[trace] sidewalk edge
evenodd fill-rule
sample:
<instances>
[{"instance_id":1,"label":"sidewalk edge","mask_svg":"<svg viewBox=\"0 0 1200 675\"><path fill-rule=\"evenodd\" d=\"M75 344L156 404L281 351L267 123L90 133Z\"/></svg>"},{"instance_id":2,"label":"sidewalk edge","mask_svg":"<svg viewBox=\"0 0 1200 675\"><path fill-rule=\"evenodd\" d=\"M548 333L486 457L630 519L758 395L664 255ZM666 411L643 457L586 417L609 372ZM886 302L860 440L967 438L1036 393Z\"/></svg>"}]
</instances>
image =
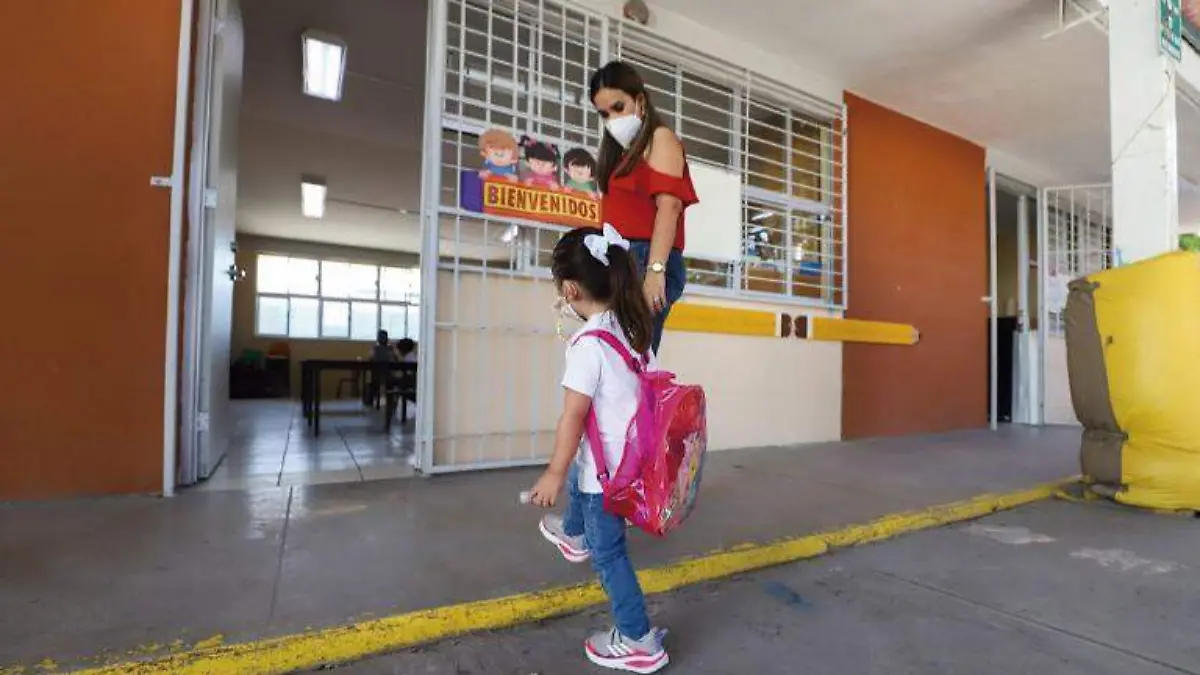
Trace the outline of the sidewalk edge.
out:
<instances>
[{"instance_id":1,"label":"sidewalk edge","mask_svg":"<svg viewBox=\"0 0 1200 675\"><path fill-rule=\"evenodd\" d=\"M470 633L507 628L570 614L604 602L606 598L596 582L434 608L304 633L178 653L157 660L120 663L77 671L82 675L155 675L169 673L196 675L226 675L243 674L276 675L346 663ZM980 495L966 500L887 516L866 523L760 545L746 545L638 572L646 594L661 594L691 585L817 557L838 549L889 539L904 534L974 519L1050 498L1073 478L1009 493Z\"/></svg>"}]
</instances>

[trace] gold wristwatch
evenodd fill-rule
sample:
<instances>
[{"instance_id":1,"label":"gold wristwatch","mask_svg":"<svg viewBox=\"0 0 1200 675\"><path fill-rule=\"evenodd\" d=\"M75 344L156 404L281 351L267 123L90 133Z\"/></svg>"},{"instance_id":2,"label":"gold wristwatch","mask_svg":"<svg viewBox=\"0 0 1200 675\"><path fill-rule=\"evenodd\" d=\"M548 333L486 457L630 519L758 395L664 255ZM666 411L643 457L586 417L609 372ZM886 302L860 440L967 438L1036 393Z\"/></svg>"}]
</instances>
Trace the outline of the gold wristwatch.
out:
<instances>
[{"instance_id":1,"label":"gold wristwatch","mask_svg":"<svg viewBox=\"0 0 1200 675\"><path fill-rule=\"evenodd\" d=\"M664 274L666 267L664 263L655 261L649 264L648 268L650 272L657 274Z\"/></svg>"}]
</instances>

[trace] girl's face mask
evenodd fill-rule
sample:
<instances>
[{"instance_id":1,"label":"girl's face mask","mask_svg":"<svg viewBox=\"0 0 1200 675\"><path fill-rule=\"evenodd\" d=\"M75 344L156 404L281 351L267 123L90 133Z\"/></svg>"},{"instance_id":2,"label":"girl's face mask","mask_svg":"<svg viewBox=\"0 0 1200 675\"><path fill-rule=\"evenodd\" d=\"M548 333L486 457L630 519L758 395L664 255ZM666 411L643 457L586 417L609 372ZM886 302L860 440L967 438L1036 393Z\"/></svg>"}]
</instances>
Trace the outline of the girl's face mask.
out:
<instances>
[{"instance_id":1,"label":"girl's face mask","mask_svg":"<svg viewBox=\"0 0 1200 675\"><path fill-rule=\"evenodd\" d=\"M552 308L556 316L556 332L560 340L566 340L567 336L564 326L564 319L570 320L575 322L582 323L587 320L573 308L568 300L563 296L559 296L555 302Z\"/></svg>"}]
</instances>

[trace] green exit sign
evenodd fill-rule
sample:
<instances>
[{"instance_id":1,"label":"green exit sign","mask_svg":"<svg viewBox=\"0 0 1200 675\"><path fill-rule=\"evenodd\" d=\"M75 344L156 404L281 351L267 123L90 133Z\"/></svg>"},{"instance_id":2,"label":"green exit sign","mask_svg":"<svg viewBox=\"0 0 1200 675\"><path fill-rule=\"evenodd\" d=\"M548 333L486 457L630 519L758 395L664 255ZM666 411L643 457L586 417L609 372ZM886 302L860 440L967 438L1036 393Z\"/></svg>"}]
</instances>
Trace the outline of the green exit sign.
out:
<instances>
[{"instance_id":1,"label":"green exit sign","mask_svg":"<svg viewBox=\"0 0 1200 675\"><path fill-rule=\"evenodd\" d=\"M1182 50L1182 21L1181 0L1159 0L1159 30L1160 36L1159 41L1161 53L1177 61L1181 60Z\"/></svg>"}]
</instances>

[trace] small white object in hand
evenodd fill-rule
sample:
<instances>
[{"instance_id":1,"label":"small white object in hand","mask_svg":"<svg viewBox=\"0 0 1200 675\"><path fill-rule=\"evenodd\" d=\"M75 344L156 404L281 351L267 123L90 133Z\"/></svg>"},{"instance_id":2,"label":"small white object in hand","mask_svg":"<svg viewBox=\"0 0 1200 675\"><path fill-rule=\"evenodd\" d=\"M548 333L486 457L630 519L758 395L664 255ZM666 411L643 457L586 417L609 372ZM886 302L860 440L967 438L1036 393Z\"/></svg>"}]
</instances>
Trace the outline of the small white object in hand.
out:
<instances>
[{"instance_id":1,"label":"small white object in hand","mask_svg":"<svg viewBox=\"0 0 1200 675\"><path fill-rule=\"evenodd\" d=\"M532 500L532 495L531 491L523 491L519 493L519 502L522 504L530 504Z\"/></svg>"}]
</instances>

